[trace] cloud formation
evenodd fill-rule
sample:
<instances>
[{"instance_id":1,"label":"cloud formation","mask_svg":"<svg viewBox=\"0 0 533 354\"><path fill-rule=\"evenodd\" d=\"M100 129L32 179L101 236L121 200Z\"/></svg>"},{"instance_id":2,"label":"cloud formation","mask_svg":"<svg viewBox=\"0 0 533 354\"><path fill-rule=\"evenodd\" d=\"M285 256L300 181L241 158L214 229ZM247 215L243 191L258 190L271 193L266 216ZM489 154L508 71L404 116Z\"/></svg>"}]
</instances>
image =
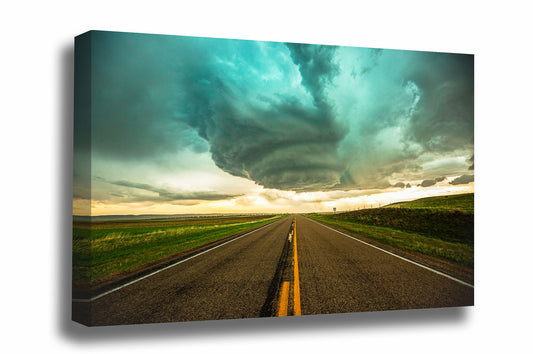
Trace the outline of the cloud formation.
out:
<instances>
[{"instance_id":1,"label":"cloud formation","mask_svg":"<svg viewBox=\"0 0 533 354\"><path fill-rule=\"evenodd\" d=\"M423 180L420 185L423 187L428 187L436 184L436 180L434 179L430 180Z\"/></svg>"},{"instance_id":2,"label":"cloud formation","mask_svg":"<svg viewBox=\"0 0 533 354\"><path fill-rule=\"evenodd\" d=\"M223 61L219 70L213 70L213 64L202 67L192 75L183 93L187 101L180 113L180 118L198 131L199 135L209 143L209 150L216 165L223 170L233 175L248 178L265 187L289 190L318 190L336 185L339 181L339 175L344 167L337 155L336 146L344 136L343 128L335 120L332 110L324 95L324 90L336 69L331 60L335 49L331 47L272 44L263 51L275 51L281 58L271 64L269 57L249 57L249 53L261 50L256 42L239 42L235 47L244 47L238 63L243 67L235 68L230 65L232 70L245 70L249 81L236 82L223 67L229 64ZM276 71L285 74L262 84L265 67L280 66L280 61L283 66ZM286 83L292 76L294 81L292 86Z\"/></svg>"},{"instance_id":3,"label":"cloud formation","mask_svg":"<svg viewBox=\"0 0 533 354\"><path fill-rule=\"evenodd\" d=\"M227 199L235 197L240 195L221 194L212 192L199 191L191 192L182 192L178 193L169 191L165 189L152 186L147 184L141 183L137 183L126 181L120 180L122 181L117 181L107 182L115 185L139 189L155 193L159 195L159 200L162 201L190 200L220 200Z\"/></svg>"},{"instance_id":4,"label":"cloud formation","mask_svg":"<svg viewBox=\"0 0 533 354\"><path fill-rule=\"evenodd\" d=\"M187 149L192 155L209 153L218 168L233 176L246 178L265 188L300 192L387 188L394 181L422 180L427 184L443 173L468 173L469 166L447 171L446 158L470 157L473 170L473 56L468 55L234 40L102 32L92 32L92 143L75 150L76 157L91 152L96 168L102 160L127 162L139 166L158 161L163 165ZM192 192L174 193L154 186L123 171L112 171L113 185L152 192L157 200L229 198L233 195Z\"/></svg>"},{"instance_id":5,"label":"cloud formation","mask_svg":"<svg viewBox=\"0 0 533 354\"><path fill-rule=\"evenodd\" d=\"M450 182L449 183L449 184L454 185L467 184L474 181L474 175L463 175L461 176L456 178Z\"/></svg>"}]
</instances>

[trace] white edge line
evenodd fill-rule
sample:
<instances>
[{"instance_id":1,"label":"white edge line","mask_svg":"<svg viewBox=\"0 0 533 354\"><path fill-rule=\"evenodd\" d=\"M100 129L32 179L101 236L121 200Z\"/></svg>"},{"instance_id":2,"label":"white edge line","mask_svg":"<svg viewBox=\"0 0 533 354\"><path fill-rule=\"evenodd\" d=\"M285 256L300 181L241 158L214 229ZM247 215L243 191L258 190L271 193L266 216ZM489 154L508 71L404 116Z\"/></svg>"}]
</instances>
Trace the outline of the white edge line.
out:
<instances>
[{"instance_id":1,"label":"white edge line","mask_svg":"<svg viewBox=\"0 0 533 354\"><path fill-rule=\"evenodd\" d=\"M474 288L474 285L453 277L445 273L441 272L409 259L398 255L376 246L366 242L347 234L332 228L314 220L309 218L306 218L324 227L334 231L357 241L386 253L403 260L435 273L450 279L461 284L469 287Z\"/></svg>"},{"instance_id":2,"label":"white edge line","mask_svg":"<svg viewBox=\"0 0 533 354\"><path fill-rule=\"evenodd\" d=\"M237 240L250 234L260 230L277 222L285 218L281 218L281 219L271 222L259 228L246 233L231 240L225 242L221 244L196 254L192 256L172 264L164 268L158 270L117 287L88 299L72 299L72 302L84 303L91 302L107 295L128 286L147 278L161 272L187 261L220 247Z\"/></svg>"}]
</instances>

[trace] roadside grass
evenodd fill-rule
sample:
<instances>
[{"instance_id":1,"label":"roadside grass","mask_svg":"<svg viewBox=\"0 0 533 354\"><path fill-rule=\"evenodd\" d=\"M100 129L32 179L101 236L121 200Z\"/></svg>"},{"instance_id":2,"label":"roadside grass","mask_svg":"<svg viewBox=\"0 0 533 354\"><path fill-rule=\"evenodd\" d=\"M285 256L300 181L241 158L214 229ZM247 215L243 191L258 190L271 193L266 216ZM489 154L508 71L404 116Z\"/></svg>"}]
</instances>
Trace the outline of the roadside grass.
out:
<instances>
[{"instance_id":1,"label":"roadside grass","mask_svg":"<svg viewBox=\"0 0 533 354\"><path fill-rule=\"evenodd\" d=\"M205 219L200 220L195 219L179 220L178 225L168 226L169 221L140 223L136 222L130 223L124 222L117 228L117 223L79 224L73 228L73 280L80 282L90 282L105 276L156 260L241 232L260 226L279 219L284 216L232 218L228 223L226 218L211 218L207 223Z\"/></svg>"},{"instance_id":2,"label":"roadside grass","mask_svg":"<svg viewBox=\"0 0 533 354\"><path fill-rule=\"evenodd\" d=\"M329 225L338 227L400 249L419 252L423 254L440 257L467 267L474 268L474 231L473 194L465 194L463 195L425 198L409 202L396 203L382 208L369 209L333 214L310 214L305 216Z\"/></svg>"},{"instance_id":3,"label":"roadside grass","mask_svg":"<svg viewBox=\"0 0 533 354\"><path fill-rule=\"evenodd\" d=\"M425 209L421 208L412 209L404 208L377 208L375 209L366 209L353 212L335 214L327 216L334 220L343 220L363 225L383 227L433 238L451 242L458 242L473 245L474 241L474 214L456 210Z\"/></svg>"}]
</instances>

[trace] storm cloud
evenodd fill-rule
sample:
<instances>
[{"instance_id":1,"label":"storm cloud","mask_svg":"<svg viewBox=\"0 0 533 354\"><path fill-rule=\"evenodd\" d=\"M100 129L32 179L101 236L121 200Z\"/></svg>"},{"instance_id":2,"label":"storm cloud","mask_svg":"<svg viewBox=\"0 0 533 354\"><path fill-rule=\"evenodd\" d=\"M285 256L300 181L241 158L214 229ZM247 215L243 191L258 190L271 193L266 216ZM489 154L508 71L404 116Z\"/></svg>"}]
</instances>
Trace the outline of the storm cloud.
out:
<instances>
[{"instance_id":1,"label":"storm cloud","mask_svg":"<svg viewBox=\"0 0 533 354\"><path fill-rule=\"evenodd\" d=\"M268 188L303 190L317 190L334 186L339 183L339 176L344 167L337 154L337 144L344 138L343 126L336 121L331 108L324 95L324 89L337 69L332 63L334 47L269 44L266 48L255 42L239 42L234 46L239 56L239 68L221 60L219 70L213 70L213 64L200 67L185 79L189 89L183 91L186 101L178 116L198 131L199 135L209 143L209 150L216 165L223 170L233 175L248 178ZM273 70L280 62L269 62L277 57L284 66L275 70L274 78L264 83L265 70ZM274 51L274 58L249 56L258 51ZM229 69L236 76L250 76L244 81L236 83L233 78L227 77ZM292 79L294 85L286 85ZM246 73L234 73L241 70Z\"/></svg>"},{"instance_id":2,"label":"storm cloud","mask_svg":"<svg viewBox=\"0 0 533 354\"><path fill-rule=\"evenodd\" d=\"M474 143L474 70L473 57L469 55L448 55L440 53L418 53L416 61L417 65L413 65L406 73L406 80L414 82L420 91L420 101L417 108L413 113L410 123L410 138L422 145L426 151L451 152L459 147Z\"/></svg>"},{"instance_id":3,"label":"storm cloud","mask_svg":"<svg viewBox=\"0 0 533 354\"><path fill-rule=\"evenodd\" d=\"M176 156L185 149L194 154L208 154L217 167L233 176L245 178L267 188L304 192L308 191L388 188L391 180L435 179L435 172L427 172L424 167L430 162L437 166L448 157L473 157L473 55L434 53L221 39L100 32L92 32L92 152L95 165L101 159L130 162L139 165L168 156ZM125 170L123 179L113 179L114 185L152 192L161 200L229 198L230 194L174 193L143 183L131 183Z\"/></svg>"},{"instance_id":4,"label":"storm cloud","mask_svg":"<svg viewBox=\"0 0 533 354\"><path fill-rule=\"evenodd\" d=\"M474 175L463 175L461 176L456 178L449 183L453 185L467 184L474 181Z\"/></svg>"}]
</instances>

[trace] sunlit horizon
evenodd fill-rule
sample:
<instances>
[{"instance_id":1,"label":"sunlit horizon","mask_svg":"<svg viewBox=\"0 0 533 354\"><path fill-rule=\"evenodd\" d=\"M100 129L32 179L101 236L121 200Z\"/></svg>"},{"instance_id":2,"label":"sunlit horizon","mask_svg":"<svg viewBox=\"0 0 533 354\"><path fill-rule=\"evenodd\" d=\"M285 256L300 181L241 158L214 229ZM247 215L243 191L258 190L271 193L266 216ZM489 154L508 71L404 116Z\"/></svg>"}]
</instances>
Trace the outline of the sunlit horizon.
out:
<instances>
[{"instance_id":1,"label":"sunlit horizon","mask_svg":"<svg viewBox=\"0 0 533 354\"><path fill-rule=\"evenodd\" d=\"M245 196L225 201L220 201L205 203L187 207L165 203L140 203L132 205L128 203L120 204L106 204L95 201L91 204L91 214L87 213L87 204L80 200L74 202L73 215L78 216L102 216L133 215L137 216L148 215L165 215L240 214L288 214L333 212L333 207L337 213L356 210L382 207L390 204L430 197L470 193L474 193L474 182L465 185L455 186L443 183L430 187L415 186L410 188L392 188L372 193L368 191L344 191L326 192L294 193L283 191L271 191L279 194L278 202L267 200L257 194ZM321 200L329 194L337 194L337 199ZM350 197L349 194L363 194L358 196ZM338 196L343 194L347 197Z\"/></svg>"}]
</instances>

